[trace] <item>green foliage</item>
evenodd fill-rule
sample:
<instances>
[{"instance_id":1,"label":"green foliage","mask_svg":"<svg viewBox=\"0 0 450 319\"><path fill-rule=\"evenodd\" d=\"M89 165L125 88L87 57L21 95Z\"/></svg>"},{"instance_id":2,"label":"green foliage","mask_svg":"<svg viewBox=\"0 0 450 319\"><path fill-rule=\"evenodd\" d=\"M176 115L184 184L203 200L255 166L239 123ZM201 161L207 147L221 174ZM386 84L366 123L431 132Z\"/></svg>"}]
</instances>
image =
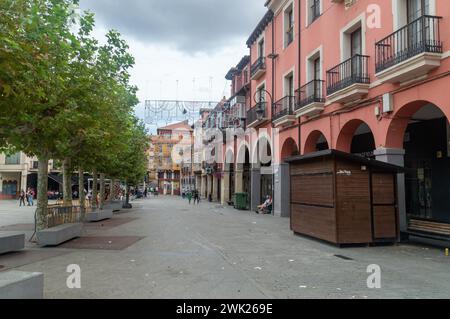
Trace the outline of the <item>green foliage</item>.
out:
<instances>
[{"instance_id":1,"label":"green foliage","mask_svg":"<svg viewBox=\"0 0 450 319\"><path fill-rule=\"evenodd\" d=\"M134 117L133 108L138 102L136 95L137 88L131 85L129 72L135 63L128 46L117 31L109 31L106 35L106 44L101 46L92 35L95 24L94 15L89 12L78 13L78 0L1 0L0 5L0 151L6 148L20 150L30 155L62 161L69 157L73 165L88 170L95 170L128 182L138 182L144 178L146 167L145 151L147 138L144 126Z\"/></svg>"}]
</instances>

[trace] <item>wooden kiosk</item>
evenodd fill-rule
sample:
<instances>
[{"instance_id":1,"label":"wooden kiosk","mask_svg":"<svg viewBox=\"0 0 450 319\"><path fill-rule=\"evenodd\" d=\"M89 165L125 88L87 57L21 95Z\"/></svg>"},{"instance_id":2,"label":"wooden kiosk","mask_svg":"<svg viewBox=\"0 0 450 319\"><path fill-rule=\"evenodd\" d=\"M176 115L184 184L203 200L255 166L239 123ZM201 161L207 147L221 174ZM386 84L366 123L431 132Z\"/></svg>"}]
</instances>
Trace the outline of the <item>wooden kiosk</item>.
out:
<instances>
[{"instance_id":1,"label":"wooden kiosk","mask_svg":"<svg viewBox=\"0 0 450 319\"><path fill-rule=\"evenodd\" d=\"M339 245L352 244L368 244L384 242L397 242L399 235L396 188L396 175L404 170L401 167L334 150L327 150L300 156L292 157L286 161L290 163L291 185L291 228L295 233L309 236Z\"/></svg>"}]
</instances>

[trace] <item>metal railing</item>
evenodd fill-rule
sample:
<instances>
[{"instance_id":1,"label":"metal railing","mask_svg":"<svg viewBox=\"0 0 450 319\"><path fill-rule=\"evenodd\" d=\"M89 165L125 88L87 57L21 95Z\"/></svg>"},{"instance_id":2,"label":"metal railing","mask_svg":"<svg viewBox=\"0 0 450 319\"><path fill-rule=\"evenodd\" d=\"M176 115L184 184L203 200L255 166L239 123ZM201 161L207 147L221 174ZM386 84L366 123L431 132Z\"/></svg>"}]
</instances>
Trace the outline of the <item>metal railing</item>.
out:
<instances>
[{"instance_id":1,"label":"metal railing","mask_svg":"<svg viewBox=\"0 0 450 319\"><path fill-rule=\"evenodd\" d=\"M357 54L345 61L331 69L327 72L327 95L330 95L347 87L353 84L359 83L362 84L370 84L369 67L369 56L366 56Z\"/></svg>"},{"instance_id":2,"label":"metal railing","mask_svg":"<svg viewBox=\"0 0 450 319\"><path fill-rule=\"evenodd\" d=\"M253 77L259 70L264 69L266 68L266 64L265 57L259 57L251 67L251 76Z\"/></svg>"},{"instance_id":3,"label":"metal railing","mask_svg":"<svg viewBox=\"0 0 450 319\"><path fill-rule=\"evenodd\" d=\"M272 108L272 120L276 120L288 115L293 115L295 105L297 100L295 96L285 96L285 97L274 103L273 107Z\"/></svg>"},{"instance_id":4,"label":"metal railing","mask_svg":"<svg viewBox=\"0 0 450 319\"><path fill-rule=\"evenodd\" d=\"M325 103L325 95L324 93L325 81L321 80L313 80L303 86L299 90L299 102L296 106L296 109L300 109L309 104L316 102L321 103Z\"/></svg>"},{"instance_id":5,"label":"metal railing","mask_svg":"<svg viewBox=\"0 0 450 319\"><path fill-rule=\"evenodd\" d=\"M263 110L264 114L264 117L267 117L267 109L266 107L267 103L265 102L259 102L252 108L247 112L247 125L250 124L251 124L258 120L258 110Z\"/></svg>"},{"instance_id":6,"label":"metal railing","mask_svg":"<svg viewBox=\"0 0 450 319\"><path fill-rule=\"evenodd\" d=\"M388 68L404 61L419 54L427 52L432 53L443 53L443 45L440 39L440 30L439 25L442 17L424 15L391 34L382 40L376 43L376 72L380 72Z\"/></svg>"}]
</instances>

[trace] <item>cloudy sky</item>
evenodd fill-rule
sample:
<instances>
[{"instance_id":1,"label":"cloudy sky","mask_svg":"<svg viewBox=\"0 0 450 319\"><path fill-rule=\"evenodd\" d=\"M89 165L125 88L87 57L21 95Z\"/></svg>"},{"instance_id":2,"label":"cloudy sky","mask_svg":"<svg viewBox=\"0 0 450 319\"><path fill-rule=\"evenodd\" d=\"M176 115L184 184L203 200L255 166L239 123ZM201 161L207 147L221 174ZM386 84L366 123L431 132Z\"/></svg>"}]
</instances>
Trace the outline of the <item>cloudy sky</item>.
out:
<instances>
[{"instance_id":1,"label":"cloudy sky","mask_svg":"<svg viewBox=\"0 0 450 319\"><path fill-rule=\"evenodd\" d=\"M209 100L218 101L225 95L229 96L230 85L224 78L228 70L239 62L242 57L249 53L245 43L248 37L264 14L266 9L264 5L266 0L95 0L81 0L81 8L93 11L96 15L96 37L102 39L107 29L118 29L130 45L130 49L136 60L136 65L132 73L132 82L139 87L138 95L142 103L147 99ZM143 115L143 105L136 110L139 115Z\"/></svg>"}]
</instances>

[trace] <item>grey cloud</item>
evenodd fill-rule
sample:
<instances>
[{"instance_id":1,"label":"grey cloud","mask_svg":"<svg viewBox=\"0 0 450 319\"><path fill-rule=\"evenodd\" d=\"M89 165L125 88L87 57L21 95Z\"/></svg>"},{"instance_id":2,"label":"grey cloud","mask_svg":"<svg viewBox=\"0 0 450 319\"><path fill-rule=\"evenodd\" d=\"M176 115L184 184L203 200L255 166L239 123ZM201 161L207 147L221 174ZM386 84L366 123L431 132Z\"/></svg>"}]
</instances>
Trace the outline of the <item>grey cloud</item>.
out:
<instances>
[{"instance_id":1,"label":"grey cloud","mask_svg":"<svg viewBox=\"0 0 450 319\"><path fill-rule=\"evenodd\" d=\"M102 23L105 27L117 29L122 33L146 43L174 45L179 50L190 53L203 52L212 52L225 46L231 41L240 38L245 38L250 34L264 14L266 9L264 6L265 0L81 0L82 9L89 9L96 14L97 23Z\"/></svg>"}]
</instances>

